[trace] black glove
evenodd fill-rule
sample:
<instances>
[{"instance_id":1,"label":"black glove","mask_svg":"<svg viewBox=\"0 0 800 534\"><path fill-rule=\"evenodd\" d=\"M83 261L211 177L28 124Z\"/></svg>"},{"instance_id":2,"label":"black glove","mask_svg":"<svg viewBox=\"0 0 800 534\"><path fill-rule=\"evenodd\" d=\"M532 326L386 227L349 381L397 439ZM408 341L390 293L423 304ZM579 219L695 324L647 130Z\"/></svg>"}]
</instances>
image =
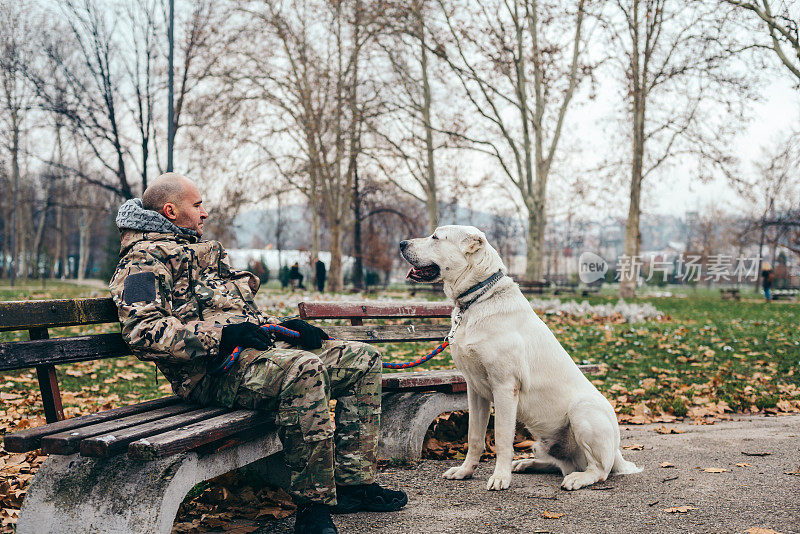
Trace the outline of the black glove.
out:
<instances>
[{"instance_id":1,"label":"black glove","mask_svg":"<svg viewBox=\"0 0 800 534\"><path fill-rule=\"evenodd\" d=\"M314 350L322 347L322 340L330 339L330 336L321 329L308 323L298 319L292 319L281 323L280 326L296 331L300 334L300 338L291 338L276 332L276 337L292 344L299 345L305 350Z\"/></svg>"},{"instance_id":2,"label":"black glove","mask_svg":"<svg viewBox=\"0 0 800 534\"><path fill-rule=\"evenodd\" d=\"M209 359L208 366L209 373L216 374L223 371L234 349L238 346L243 349L248 348L254 348L260 350L266 350L270 348L272 344L269 334L259 326L255 324L247 322L231 324L226 325L222 328L222 332L218 355Z\"/></svg>"}]
</instances>

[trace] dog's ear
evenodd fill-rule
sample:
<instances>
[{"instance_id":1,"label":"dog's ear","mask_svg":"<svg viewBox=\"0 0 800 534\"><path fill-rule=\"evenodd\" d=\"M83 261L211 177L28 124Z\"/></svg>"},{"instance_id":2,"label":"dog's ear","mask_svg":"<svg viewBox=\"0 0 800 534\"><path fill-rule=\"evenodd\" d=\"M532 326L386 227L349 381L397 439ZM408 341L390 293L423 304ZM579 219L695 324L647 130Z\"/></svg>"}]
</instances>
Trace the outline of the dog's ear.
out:
<instances>
[{"instance_id":1,"label":"dog's ear","mask_svg":"<svg viewBox=\"0 0 800 534\"><path fill-rule=\"evenodd\" d=\"M485 238L480 235L473 234L465 238L462 242L462 248L465 254L472 254L480 250L485 246L486 242Z\"/></svg>"}]
</instances>

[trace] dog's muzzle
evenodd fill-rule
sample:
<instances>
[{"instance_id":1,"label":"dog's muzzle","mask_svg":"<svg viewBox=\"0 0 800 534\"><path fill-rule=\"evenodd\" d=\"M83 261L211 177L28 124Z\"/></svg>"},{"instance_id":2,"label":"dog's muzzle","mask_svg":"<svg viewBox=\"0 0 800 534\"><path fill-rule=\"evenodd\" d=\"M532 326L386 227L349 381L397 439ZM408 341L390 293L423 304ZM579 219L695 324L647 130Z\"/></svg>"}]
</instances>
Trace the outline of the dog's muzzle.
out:
<instances>
[{"instance_id":1,"label":"dog's muzzle","mask_svg":"<svg viewBox=\"0 0 800 534\"><path fill-rule=\"evenodd\" d=\"M401 256L412 265L412 267L407 274L407 278L415 282L430 283L435 282L440 277L440 267L434 263L426 265L418 265L416 259L413 259L408 256L407 249L410 243L409 241L404 240L399 243Z\"/></svg>"}]
</instances>

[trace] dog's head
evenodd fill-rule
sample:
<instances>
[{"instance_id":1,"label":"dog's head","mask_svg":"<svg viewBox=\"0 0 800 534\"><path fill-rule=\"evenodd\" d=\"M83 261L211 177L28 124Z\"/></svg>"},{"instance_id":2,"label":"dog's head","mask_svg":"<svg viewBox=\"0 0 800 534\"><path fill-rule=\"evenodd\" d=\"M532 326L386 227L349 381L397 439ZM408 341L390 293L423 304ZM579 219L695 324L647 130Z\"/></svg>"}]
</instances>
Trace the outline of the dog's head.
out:
<instances>
[{"instance_id":1,"label":"dog's head","mask_svg":"<svg viewBox=\"0 0 800 534\"><path fill-rule=\"evenodd\" d=\"M417 282L428 283L443 282L447 293L450 288L457 294L490 276L499 269L506 270L500 256L488 242L484 233L473 226L439 226L430 237L407 240L400 242L401 254L412 266L406 277Z\"/></svg>"}]
</instances>

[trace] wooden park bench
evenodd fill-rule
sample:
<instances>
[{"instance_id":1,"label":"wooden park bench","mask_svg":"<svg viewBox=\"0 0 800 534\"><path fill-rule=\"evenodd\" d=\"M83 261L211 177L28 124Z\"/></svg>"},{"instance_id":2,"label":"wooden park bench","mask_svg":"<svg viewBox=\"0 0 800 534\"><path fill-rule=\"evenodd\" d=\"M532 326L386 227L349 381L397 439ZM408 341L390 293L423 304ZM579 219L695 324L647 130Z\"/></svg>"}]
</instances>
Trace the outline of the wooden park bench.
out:
<instances>
[{"instance_id":1,"label":"wooden park bench","mask_svg":"<svg viewBox=\"0 0 800 534\"><path fill-rule=\"evenodd\" d=\"M543 295L549 288L549 284L543 280L527 280L511 276L517 283L523 294L528 294Z\"/></svg>"},{"instance_id":2,"label":"wooden park bench","mask_svg":"<svg viewBox=\"0 0 800 534\"><path fill-rule=\"evenodd\" d=\"M730 300L739 301L741 297L740 296L740 288L721 288L720 291L722 300Z\"/></svg>"},{"instance_id":3,"label":"wooden park bench","mask_svg":"<svg viewBox=\"0 0 800 534\"><path fill-rule=\"evenodd\" d=\"M774 289L771 290L771 296L772 300L796 300L800 294L800 288L790 287L786 287L788 288Z\"/></svg>"},{"instance_id":4,"label":"wooden park bench","mask_svg":"<svg viewBox=\"0 0 800 534\"><path fill-rule=\"evenodd\" d=\"M428 294L436 294L443 295L443 282L438 282L430 284L422 284L408 281L407 283L410 296L414 297L417 293Z\"/></svg>"},{"instance_id":5,"label":"wooden park bench","mask_svg":"<svg viewBox=\"0 0 800 534\"><path fill-rule=\"evenodd\" d=\"M179 504L194 485L257 461L268 478L278 483L286 483L286 471L279 453L281 449L271 414L256 411L197 406L171 396L64 420L55 365L130 355L129 349L118 332L50 338L50 328L111 323L118 325L117 310L110 298L95 299L0 302L0 331L28 330L31 340L0 343L0 371L36 368L47 424L4 436L6 451L18 453L39 449L50 455L32 480L17 523L17 534L65 533L69 532L170 533ZM465 380L456 370L385 373L380 457L388 458L419 458L425 433L432 421L444 412L467 409ZM350 325L323 325L333 337L372 343L418 341L439 343L449 329L448 323L428 324L430 319L449 318L451 307L443 303L372 303L299 303L299 313L304 320L347 319ZM364 319L393 323L363 325ZM584 372L597 371L597 366L584 366ZM420 354L434 347L422 346Z\"/></svg>"}]
</instances>

